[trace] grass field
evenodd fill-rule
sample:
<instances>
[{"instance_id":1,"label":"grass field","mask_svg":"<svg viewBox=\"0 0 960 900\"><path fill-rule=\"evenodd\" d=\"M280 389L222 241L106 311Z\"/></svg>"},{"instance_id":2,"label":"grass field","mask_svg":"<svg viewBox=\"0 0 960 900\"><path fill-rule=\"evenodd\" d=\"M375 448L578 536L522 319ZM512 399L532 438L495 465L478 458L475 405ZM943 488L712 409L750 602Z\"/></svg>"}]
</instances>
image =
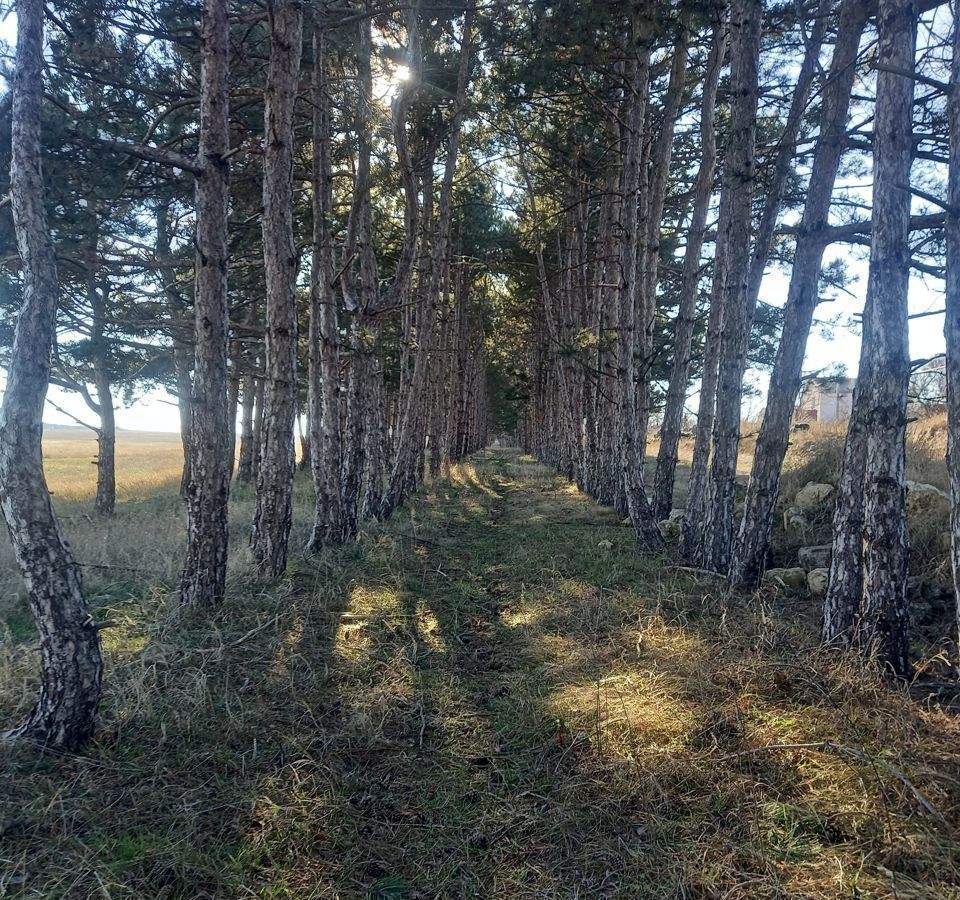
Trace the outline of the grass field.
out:
<instances>
[{"instance_id":1,"label":"grass field","mask_svg":"<svg viewBox=\"0 0 960 900\"><path fill-rule=\"evenodd\" d=\"M186 616L170 602L182 541L183 514L174 486L121 505L115 523L93 522L83 502L61 500L80 560L127 569L88 569L88 586L98 617L111 620L101 733L84 756L66 759L8 750L0 770L0 896L68 898L729 898L960 898L960 722L932 686L900 690L816 647L816 605L805 598L764 593L748 598L691 578L666 558L642 556L617 517L517 451L488 451L427 487L387 525L374 527L354 546L294 561L288 578L273 585L254 581L243 549L253 501L236 492L229 600L210 622ZM10 634L0 642L0 721L25 711L34 687L36 656ZM305 538L311 500L308 484L298 484L295 543Z\"/></svg>"},{"instance_id":2,"label":"grass field","mask_svg":"<svg viewBox=\"0 0 960 900\"><path fill-rule=\"evenodd\" d=\"M118 500L136 500L176 491L182 472L182 445L178 434L158 432L119 432L117 446ZM92 432L84 428L46 426L44 432L44 465L49 488L58 500L88 500L95 494L97 473L95 463L97 452L96 439Z\"/></svg>"}]
</instances>

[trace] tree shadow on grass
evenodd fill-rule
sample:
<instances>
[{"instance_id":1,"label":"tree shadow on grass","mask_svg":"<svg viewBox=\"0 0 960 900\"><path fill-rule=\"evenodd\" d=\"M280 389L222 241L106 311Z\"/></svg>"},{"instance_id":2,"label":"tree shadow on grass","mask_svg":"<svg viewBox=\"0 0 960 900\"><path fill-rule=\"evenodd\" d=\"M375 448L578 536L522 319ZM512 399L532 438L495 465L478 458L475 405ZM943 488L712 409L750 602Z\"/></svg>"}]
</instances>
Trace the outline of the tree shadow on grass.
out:
<instances>
[{"instance_id":1,"label":"tree shadow on grass","mask_svg":"<svg viewBox=\"0 0 960 900\"><path fill-rule=\"evenodd\" d=\"M171 624L123 661L111 681L113 720L85 760L20 759L1 776L4 801L0 871L27 877L17 890L42 896L379 898L708 897L842 896L857 888L883 897L893 876L905 890L923 864L939 860L929 896L950 896L960 855L936 827L916 820L913 799L890 778L873 779L868 767L805 751L753 752L770 744L819 738L928 754L956 747L956 722L879 694L870 682L797 654L794 631L769 622L777 617L675 574L665 558L641 557L618 518L516 454L486 453L420 494L385 527L371 529L357 546L304 562L276 589L235 599L215 622ZM947 811L960 807L950 785L931 776L922 786Z\"/></svg>"}]
</instances>

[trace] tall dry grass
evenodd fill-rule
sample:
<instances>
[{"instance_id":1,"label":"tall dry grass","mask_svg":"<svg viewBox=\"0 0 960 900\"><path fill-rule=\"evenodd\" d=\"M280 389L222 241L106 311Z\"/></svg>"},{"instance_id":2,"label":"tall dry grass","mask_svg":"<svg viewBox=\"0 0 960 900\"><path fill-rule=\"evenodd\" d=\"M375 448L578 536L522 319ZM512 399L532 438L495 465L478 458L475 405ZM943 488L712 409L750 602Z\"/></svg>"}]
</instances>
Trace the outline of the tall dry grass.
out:
<instances>
[{"instance_id":1,"label":"tall dry grass","mask_svg":"<svg viewBox=\"0 0 960 900\"><path fill-rule=\"evenodd\" d=\"M182 561L186 522L184 505L178 495L183 460L180 436L167 433L119 432L117 447L117 508L114 517L97 517L92 506L96 488L96 440L86 429L46 427L44 437L44 470L66 537L83 569L85 590L95 611L110 610L111 616L153 605L176 587ZM0 641L5 631L18 641L32 636L33 628L22 583L5 532L0 535ZM230 578L241 581L250 575L250 559L246 551L254 503L251 487L233 486L230 512L231 544ZM312 504L312 489L306 481L298 480L295 491L296 515L295 541L305 543Z\"/></svg>"}]
</instances>

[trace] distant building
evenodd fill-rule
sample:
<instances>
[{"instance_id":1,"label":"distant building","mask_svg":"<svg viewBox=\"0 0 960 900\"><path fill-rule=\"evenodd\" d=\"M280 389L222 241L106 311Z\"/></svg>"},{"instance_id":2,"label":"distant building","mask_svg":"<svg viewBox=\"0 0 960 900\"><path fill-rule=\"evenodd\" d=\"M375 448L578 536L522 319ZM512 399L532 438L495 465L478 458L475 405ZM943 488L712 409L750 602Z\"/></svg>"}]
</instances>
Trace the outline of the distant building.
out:
<instances>
[{"instance_id":1,"label":"distant building","mask_svg":"<svg viewBox=\"0 0 960 900\"><path fill-rule=\"evenodd\" d=\"M851 415L856 378L815 378L805 383L795 414L795 422L834 422L847 420Z\"/></svg>"}]
</instances>

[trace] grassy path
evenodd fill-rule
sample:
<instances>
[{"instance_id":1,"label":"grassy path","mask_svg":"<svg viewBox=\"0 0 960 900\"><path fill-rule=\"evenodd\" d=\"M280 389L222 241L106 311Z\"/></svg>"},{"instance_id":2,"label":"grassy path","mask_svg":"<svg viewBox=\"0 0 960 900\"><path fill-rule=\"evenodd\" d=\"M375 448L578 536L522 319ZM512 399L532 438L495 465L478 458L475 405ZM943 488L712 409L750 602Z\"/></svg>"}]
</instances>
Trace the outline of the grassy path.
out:
<instances>
[{"instance_id":1,"label":"grassy path","mask_svg":"<svg viewBox=\"0 0 960 900\"><path fill-rule=\"evenodd\" d=\"M147 898L594 898L959 897L960 730L954 717L878 686L871 676L838 667L806 644L812 614L807 601L728 597L686 578L664 560L636 554L631 530L563 481L515 452L491 450L436 482L388 525L365 534L358 546L303 562L281 587L249 584L212 623L178 619L170 610L116 611L123 627L113 633L104 730L86 758L60 761L24 753L0 760L0 896ZM915 791L947 821L924 813Z\"/></svg>"}]
</instances>

